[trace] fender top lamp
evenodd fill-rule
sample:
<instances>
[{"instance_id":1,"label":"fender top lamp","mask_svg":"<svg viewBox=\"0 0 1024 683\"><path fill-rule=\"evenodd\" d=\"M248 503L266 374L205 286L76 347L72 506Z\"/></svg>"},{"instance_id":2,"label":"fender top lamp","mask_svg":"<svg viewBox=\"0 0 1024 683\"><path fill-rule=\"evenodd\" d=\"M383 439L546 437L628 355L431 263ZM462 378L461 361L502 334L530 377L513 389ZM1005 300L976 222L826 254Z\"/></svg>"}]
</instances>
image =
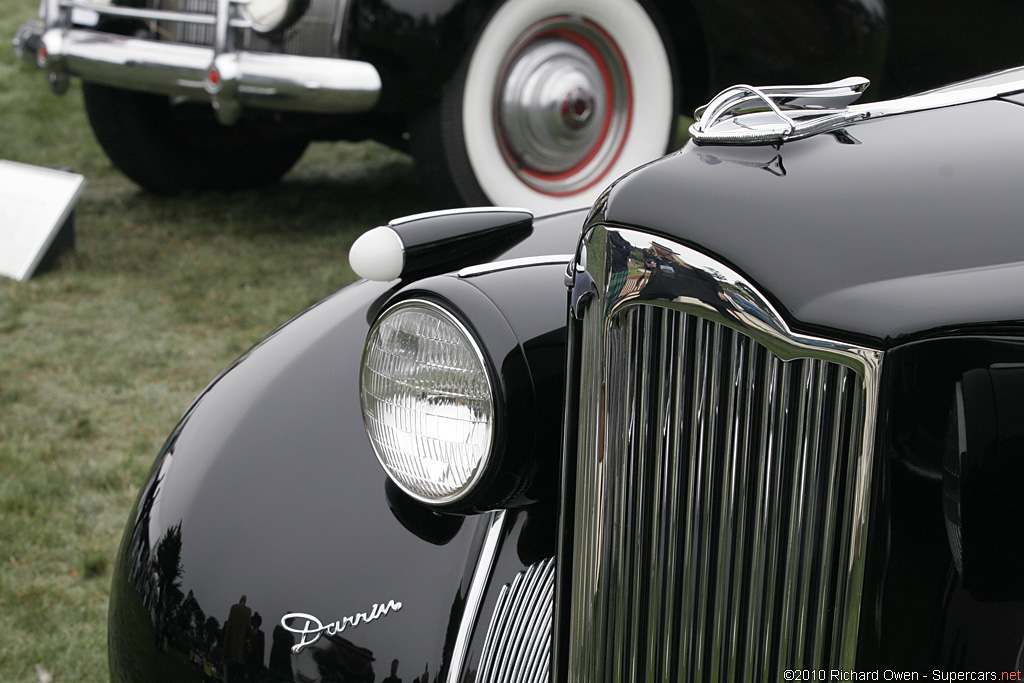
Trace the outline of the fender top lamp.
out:
<instances>
[{"instance_id":1,"label":"fender top lamp","mask_svg":"<svg viewBox=\"0 0 1024 683\"><path fill-rule=\"evenodd\" d=\"M943 476L943 503L947 532L955 564L961 576L963 587L978 599L1024 599L1024 364L998 364L965 372L956 386L954 406L951 411Z\"/></svg>"},{"instance_id":2,"label":"fender top lamp","mask_svg":"<svg viewBox=\"0 0 1024 683\"><path fill-rule=\"evenodd\" d=\"M398 303L384 312L370 331L364 351L360 382L364 424L375 454L391 480L408 495L425 504L439 506L455 504L469 497L483 478L495 445L497 402L494 381L481 347L469 329L450 311L432 301L413 299Z\"/></svg>"}]
</instances>

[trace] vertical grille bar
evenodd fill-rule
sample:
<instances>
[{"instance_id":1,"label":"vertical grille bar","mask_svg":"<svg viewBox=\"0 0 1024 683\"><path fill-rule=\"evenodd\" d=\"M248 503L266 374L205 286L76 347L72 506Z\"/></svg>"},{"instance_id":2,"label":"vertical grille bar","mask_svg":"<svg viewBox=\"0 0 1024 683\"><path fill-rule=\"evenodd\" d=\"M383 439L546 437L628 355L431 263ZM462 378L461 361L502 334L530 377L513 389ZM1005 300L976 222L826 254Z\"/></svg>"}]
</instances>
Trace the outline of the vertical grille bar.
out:
<instances>
[{"instance_id":1,"label":"vertical grille bar","mask_svg":"<svg viewBox=\"0 0 1024 683\"><path fill-rule=\"evenodd\" d=\"M774 317L774 311L740 278L714 262L703 268L719 280L720 293L692 303L685 286L697 280L684 270L700 257L682 246L657 244L647 248L632 247L626 300L583 300L576 311L583 318L580 353L582 363L568 670L577 681L774 681L785 668L852 666L859 609L865 503L869 485L873 406L881 353L790 334ZM649 265L655 251L673 270L680 287L674 298L658 282L658 296L644 299L644 286L659 274ZM605 246L595 238L589 256L601 266L590 270L596 282L607 281ZM638 234L619 231L636 244Z\"/></svg>"},{"instance_id":2,"label":"vertical grille bar","mask_svg":"<svg viewBox=\"0 0 1024 683\"><path fill-rule=\"evenodd\" d=\"M229 49L280 52L297 55L330 57L337 56L341 22L346 10L347 0L309 0L308 7L297 21L285 30L281 39L260 35L245 24L244 14L237 9L245 0L227 0L231 7L227 14L233 24L241 23L229 42ZM157 39L187 44L215 47L217 27L213 24L178 21L169 17L155 22L154 26ZM182 12L213 16L218 14L219 0L146 0L146 8L170 12Z\"/></svg>"},{"instance_id":3,"label":"vertical grille bar","mask_svg":"<svg viewBox=\"0 0 1024 683\"><path fill-rule=\"evenodd\" d=\"M576 529L572 550L572 563L574 567L588 567L593 569L586 576L574 581L573 592L575 619L591 624L591 628L577 632L569 645L569 659L578 663L580 670L594 673L595 681L602 670L597 657L603 654L600 644L608 639L601 634L608 621L605 606L607 601L599 599L597 578L606 573L599 554L602 544L603 529L597 525L585 524ZM581 376L581 392L597 405L581 411L577 437L580 450L591 453L604 452L604 445L600 432L602 423L600 418L604 397L599 375L584 372ZM604 457L597 457L578 463L575 507L580 510L585 504L600 509L604 507L606 496L603 484ZM596 301L581 302L581 307L590 313L584 317L584 331L581 337L581 363L583 368L597 368L603 364L603 351L602 316L594 311Z\"/></svg>"},{"instance_id":4,"label":"vertical grille bar","mask_svg":"<svg viewBox=\"0 0 1024 683\"><path fill-rule=\"evenodd\" d=\"M215 28L210 24L202 24L185 21L179 21L170 18L159 20L153 24L158 39L197 45L212 45ZM214 16L217 10L217 0L152 0L146 5L153 9L171 12L183 12Z\"/></svg>"}]
</instances>

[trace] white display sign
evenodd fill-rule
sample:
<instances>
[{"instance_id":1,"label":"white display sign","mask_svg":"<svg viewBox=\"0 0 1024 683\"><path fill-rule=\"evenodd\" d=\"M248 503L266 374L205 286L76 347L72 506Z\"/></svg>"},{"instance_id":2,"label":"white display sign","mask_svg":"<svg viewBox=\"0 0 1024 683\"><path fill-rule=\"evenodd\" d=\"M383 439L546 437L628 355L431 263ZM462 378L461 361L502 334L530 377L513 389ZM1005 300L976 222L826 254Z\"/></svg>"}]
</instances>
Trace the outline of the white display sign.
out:
<instances>
[{"instance_id":1,"label":"white display sign","mask_svg":"<svg viewBox=\"0 0 1024 683\"><path fill-rule=\"evenodd\" d=\"M78 174L8 161L0 159L0 275L22 281L31 277L62 226L68 218L85 185L85 178Z\"/></svg>"}]
</instances>

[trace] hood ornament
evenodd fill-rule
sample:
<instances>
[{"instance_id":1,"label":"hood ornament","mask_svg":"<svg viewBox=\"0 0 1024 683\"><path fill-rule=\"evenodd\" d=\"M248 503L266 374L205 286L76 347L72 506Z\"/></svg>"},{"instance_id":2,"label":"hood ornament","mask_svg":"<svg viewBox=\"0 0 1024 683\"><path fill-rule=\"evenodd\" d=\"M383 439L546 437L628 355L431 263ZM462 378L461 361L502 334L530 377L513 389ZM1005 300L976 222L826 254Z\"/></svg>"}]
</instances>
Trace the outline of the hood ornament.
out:
<instances>
[{"instance_id":1,"label":"hood ornament","mask_svg":"<svg viewBox=\"0 0 1024 683\"><path fill-rule=\"evenodd\" d=\"M817 85L756 87L747 85L736 85L724 90L695 113L696 122L689 129L692 140L698 144L777 144L837 130L855 121L945 107L988 99L1021 89L1021 81L999 88L982 86L972 87L954 87L883 102L852 105L869 86L870 81L862 77L851 77L838 81Z\"/></svg>"},{"instance_id":2,"label":"hood ornament","mask_svg":"<svg viewBox=\"0 0 1024 683\"><path fill-rule=\"evenodd\" d=\"M755 87L747 85L735 85L723 91L695 113L696 122L690 127L691 136L699 143L736 144L776 143L807 136L846 124L864 115L851 114L848 105L860 97L870 84L868 78L853 77L820 85Z\"/></svg>"}]
</instances>

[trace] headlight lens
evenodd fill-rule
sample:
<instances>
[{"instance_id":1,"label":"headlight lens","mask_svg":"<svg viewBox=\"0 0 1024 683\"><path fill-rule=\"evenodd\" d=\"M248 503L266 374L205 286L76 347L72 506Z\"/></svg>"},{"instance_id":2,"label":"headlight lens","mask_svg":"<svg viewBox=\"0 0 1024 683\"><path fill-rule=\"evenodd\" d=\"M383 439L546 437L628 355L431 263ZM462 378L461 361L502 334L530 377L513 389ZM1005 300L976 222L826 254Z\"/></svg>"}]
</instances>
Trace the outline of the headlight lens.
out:
<instances>
[{"instance_id":1,"label":"headlight lens","mask_svg":"<svg viewBox=\"0 0 1024 683\"><path fill-rule=\"evenodd\" d=\"M449 311L429 301L413 300L399 303L384 313L370 332L364 352L361 374L361 398L366 429L377 457L392 480L415 499L432 504L452 503L465 497L481 478L492 450L494 435L495 397L485 358L471 333Z\"/></svg>"},{"instance_id":2,"label":"headlight lens","mask_svg":"<svg viewBox=\"0 0 1024 683\"><path fill-rule=\"evenodd\" d=\"M245 12L256 31L263 33L268 33L284 27L297 14L299 2L295 0L251 0L243 6Z\"/></svg>"}]
</instances>

